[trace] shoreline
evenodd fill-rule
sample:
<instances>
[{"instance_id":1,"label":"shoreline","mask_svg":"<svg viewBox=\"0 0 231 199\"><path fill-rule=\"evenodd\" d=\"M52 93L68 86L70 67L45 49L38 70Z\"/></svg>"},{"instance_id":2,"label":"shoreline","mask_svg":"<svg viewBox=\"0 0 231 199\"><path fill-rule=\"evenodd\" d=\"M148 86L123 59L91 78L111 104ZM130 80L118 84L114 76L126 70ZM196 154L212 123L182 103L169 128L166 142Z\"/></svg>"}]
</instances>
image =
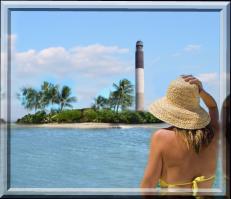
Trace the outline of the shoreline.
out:
<instances>
[{"instance_id":1,"label":"shoreline","mask_svg":"<svg viewBox=\"0 0 231 199\"><path fill-rule=\"evenodd\" d=\"M164 128L169 126L168 124L164 123L143 124L132 124L114 123L99 123L88 122L84 123L57 123L39 124L19 124L13 123L12 122L11 127L24 127L33 128L73 128L86 129L91 128L89 129L108 128Z\"/></svg>"}]
</instances>

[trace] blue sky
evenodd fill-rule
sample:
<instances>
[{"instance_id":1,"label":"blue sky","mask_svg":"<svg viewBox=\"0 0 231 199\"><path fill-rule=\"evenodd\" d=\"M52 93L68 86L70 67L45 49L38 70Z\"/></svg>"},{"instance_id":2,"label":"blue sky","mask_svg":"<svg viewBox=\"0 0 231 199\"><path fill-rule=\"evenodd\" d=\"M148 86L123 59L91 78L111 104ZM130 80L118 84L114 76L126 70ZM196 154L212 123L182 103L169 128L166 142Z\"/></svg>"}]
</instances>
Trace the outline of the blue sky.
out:
<instances>
[{"instance_id":1,"label":"blue sky","mask_svg":"<svg viewBox=\"0 0 231 199\"><path fill-rule=\"evenodd\" d=\"M78 98L78 102L74 104L74 108L90 107L94 97L100 94L107 96L112 88L113 82L117 83L121 78L127 78L135 85L135 44L137 40L142 40L144 44L145 105L146 108L154 99L164 96L169 82L182 74L193 74L201 79L205 87L215 98L218 102L219 96L219 12L137 12L133 11L127 12L85 12L71 11L67 12L61 11L57 12L41 11L14 11L11 18L12 46L12 111L12 120L16 119L27 113L16 98L15 94L22 86L31 86L38 88L44 80L63 85L69 85L72 89L72 94Z\"/></svg>"}]
</instances>

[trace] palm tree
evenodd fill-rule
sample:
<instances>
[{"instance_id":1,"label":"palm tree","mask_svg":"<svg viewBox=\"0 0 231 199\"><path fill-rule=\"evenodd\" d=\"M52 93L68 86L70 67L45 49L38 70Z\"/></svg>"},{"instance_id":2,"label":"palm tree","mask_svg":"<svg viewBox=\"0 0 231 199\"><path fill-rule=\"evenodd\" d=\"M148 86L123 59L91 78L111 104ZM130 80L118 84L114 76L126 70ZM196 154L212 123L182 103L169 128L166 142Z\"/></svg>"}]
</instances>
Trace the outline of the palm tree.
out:
<instances>
[{"instance_id":1,"label":"palm tree","mask_svg":"<svg viewBox=\"0 0 231 199\"><path fill-rule=\"evenodd\" d=\"M108 99L100 95L98 96L94 99L94 103L92 107L96 109L106 108L108 105Z\"/></svg>"},{"instance_id":2,"label":"palm tree","mask_svg":"<svg viewBox=\"0 0 231 199\"><path fill-rule=\"evenodd\" d=\"M52 105L56 103L57 103L58 99L58 92L59 86L58 85L54 85L52 84L49 91L50 95L50 101Z\"/></svg>"},{"instance_id":3,"label":"palm tree","mask_svg":"<svg viewBox=\"0 0 231 199\"><path fill-rule=\"evenodd\" d=\"M109 97L108 100L108 104L109 108L114 110L115 111L117 103L117 98L115 93L110 91Z\"/></svg>"},{"instance_id":4,"label":"palm tree","mask_svg":"<svg viewBox=\"0 0 231 199\"><path fill-rule=\"evenodd\" d=\"M43 94L42 103L45 105L43 106L48 106L49 104L54 105L52 104L57 103L58 99L58 85L54 85L51 83L44 81L41 87L41 90ZM51 108L52 110L52 107Z\"/></svg>"},{"instance_id":5,"label":"palm tree","mask_svg":"<svg viewBox=\"0 0 231 199\"><path fill-rule=\"evenodd\" d=\"M76 97L70 97L71 93L71 89L67 86L63 86L61 90L62 91L58 91L57 97L58 95L56 103L60 105L60 111L62 111L64 107L68 107L72 108L73 106L71 104L72 102L76 102L77 101Z\"/></svg>"},{"instance_id":6,"label":"palm tree","mask_svg":"<svg viewBox=\"0 0 231 199\"><path fill-rule=\"evenodd\" d=\"M49 105L50 101L50 88L51 84L45 81L44 81L42 85L41 86L41 92L43 93L41 101L45 107Z\"/></svg>"},{"instance_id":7,"label":"palm tree","mask_svg":"<svg viewBox=\"0 0 231 199\"><path fill-rule=\"evenodd\" d=\"M122 111L123 110L130 106L132 106L133 100L133 96L132 94L134 90L133 86L130 81L126 79L121 79L123 80L120 80L118 85L114 83L113 84L114 88L116 89L113 93L113 97L116 101L116 104L115 109L117 113L120 107Z\"/></svg>"},{"instance_id":8,"label":"palm tree","mask_svg":"<svg viewBox=\"0 0 231 199\"><path fill-rule=\"evenodd\" d=\"M48 106L51 104L57 104L60 106L60 110L62 111L64 107L72 107L71 103L77 101L76 97L70 97L71 93L71 89L67 86L63 86L61 90L59 90L59 86L48 82L44 81L42 85L41 86L41 90L38 91L30 87L28 88L25 87L21 89L21 93L17 93L18 98L22 101L22 105L27 109L30 110L35 109L35 111L39 109L40 109L44 110L46 106Z\"/></svg>"},{"instance_id":9,"label":"palm tree","mask_svg":"<svg viewBox=\"0 0 231 199\"><path fill-rule=\"evenodd\" d=\"M42 96L42 92L40 91L36 91L35 89L31 88L32 87L26 88L25 87L21 89L21 94L22 95L18 94L18 97L22 99L22 104L26 109L31 110L35 109L35 113L38 109L42 109L44 108L44 104L41 102Z\"/></svg>"}]
</instances>

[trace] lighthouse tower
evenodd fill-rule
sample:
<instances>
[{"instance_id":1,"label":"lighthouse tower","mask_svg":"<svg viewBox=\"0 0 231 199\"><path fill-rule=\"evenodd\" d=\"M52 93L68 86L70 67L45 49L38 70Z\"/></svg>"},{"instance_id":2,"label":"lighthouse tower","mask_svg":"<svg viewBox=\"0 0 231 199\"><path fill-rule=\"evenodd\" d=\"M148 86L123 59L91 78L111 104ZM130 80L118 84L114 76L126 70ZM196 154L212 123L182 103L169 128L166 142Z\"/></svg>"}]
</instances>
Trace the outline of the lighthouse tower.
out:
<instances>
[{"instance_id":1,"label":"lighthouse tower","mask_svg":"<svg viewBox=\"0 0 231 199\"><path fill-rule=\"evenodd\" d=\"M136 68L135 72L136 90L136 111L143 111L144 109L144 65L143 46L143 42L141 41L137 41L136 44L135 62L135 66Z\"/></svg>"}]
</instances>

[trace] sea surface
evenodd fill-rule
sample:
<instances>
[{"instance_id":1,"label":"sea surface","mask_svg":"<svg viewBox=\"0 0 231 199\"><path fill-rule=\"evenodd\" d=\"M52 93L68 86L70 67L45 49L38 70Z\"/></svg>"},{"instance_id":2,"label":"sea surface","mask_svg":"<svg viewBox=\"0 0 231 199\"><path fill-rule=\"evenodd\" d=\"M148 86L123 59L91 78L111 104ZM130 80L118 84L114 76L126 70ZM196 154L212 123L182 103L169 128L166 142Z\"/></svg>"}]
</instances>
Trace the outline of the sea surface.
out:
<instances>
[{"instance_id":1,"label":"sea surface","mask_svg":"<svg viewBox=\"0 0 231 199\"><path fill-rule=\"evenodd\" d=\"M138 188L141 180L143 176L148 157L150 136L158 128L126 128L92 129L55 128L12 127L10 135L10 187L25 188ZM215 184L214 185L215 188L222 188L222 177L221 161L219 158Z\"/></svg>"}]
</instances>

